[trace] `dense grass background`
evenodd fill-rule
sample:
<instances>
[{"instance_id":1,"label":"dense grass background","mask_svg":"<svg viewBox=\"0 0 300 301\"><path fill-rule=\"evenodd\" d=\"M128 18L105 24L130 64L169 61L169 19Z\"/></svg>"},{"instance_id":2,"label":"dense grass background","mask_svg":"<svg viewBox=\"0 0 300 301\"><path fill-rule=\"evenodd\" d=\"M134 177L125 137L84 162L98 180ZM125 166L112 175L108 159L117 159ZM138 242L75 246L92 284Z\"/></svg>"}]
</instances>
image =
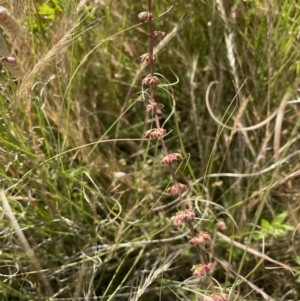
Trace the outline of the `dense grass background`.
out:
<instances>
[{"instance_id":1,"label":"dense grass background","mask_svg":"<svg viewBox=\"0 0 300 301\"><path fill-rule=\"evenodd\" d=\"M141 81L148 73L147 65L140 64L139 56L147 51L147 25L138 21L137 14L147 9L147 1L53 1L25 1L1 1L1 5L11 12L23 27L23 37L11 42L5 32L5 38L25 70L22 78L15 80L4 68L1 73L0 130L0 165L1 185L5 191L1 196L3 203L7 197L12 213L1 210L0 278L1 300L50 300L76 300L128 300L203 300L206 286L192 279L191 266L198 263L195 250L187 245L186 228L173 229L170 224L171 216L178 211L178 203L166 191L171 179L167 171L159 163L163 155L159 146L143 138L145 131L152 127L153 119L145 111ZM223 16L217 1L154 1L155 16L168 12L155 20L155 29L165 31L167 35L157 43L156 72L165 76L164 87L156 90L157 100L165 105L161 118L170 132L166 141L170 151L184 153L185 159L177 172L178 178L190 186L186 196L194 205L198 218L197 228L210 232L213 238L206 256L217 265L213 275L217 288L229 291L233 300L272 300L300 300L299 191L300 172L299 153L299 106L296 102L300 61L300 8L296 1L224 1L225 11ZM262 122L277 109L278 115L250 132L240 129ZM29 243L29 252L20 239L21 232ZM207 107L207 100L213 113L220 123L213 119ZM219 83L212 86L206 101L207 89L214 80ZM44 270L37 272L37 263ZM281 136L279 149L275 144ZM233 129L223 128L221 122Z\"/></svg>"}]
</instances>

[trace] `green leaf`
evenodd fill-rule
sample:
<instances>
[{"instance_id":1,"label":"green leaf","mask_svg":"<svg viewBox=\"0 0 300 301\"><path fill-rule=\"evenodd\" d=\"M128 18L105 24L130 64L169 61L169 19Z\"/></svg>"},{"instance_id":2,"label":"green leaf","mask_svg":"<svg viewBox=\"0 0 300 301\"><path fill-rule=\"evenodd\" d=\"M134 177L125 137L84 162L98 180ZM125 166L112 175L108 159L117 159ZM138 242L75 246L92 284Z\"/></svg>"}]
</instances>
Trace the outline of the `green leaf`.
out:
<instances>
[{"instance_id":1,"label":"green leaf","mask_svg":"<svg viewBox=\"0 0 300 301\"><path fill-rule=\"evenodd\" d=\"M52 0L52 2L54 5L56 10L61 11L62 11L62 6L60 2L61 1L56 0Z\"/></svg>"},{"instance_id":2,"label":"green leaf","mask_svg":"<svg viewBox=\"0 0 300 301\"><path fill-rule=\"evenodd\" d=\"M294 259L296 263L300 266L300 256L296 256Z\"/></svg>"},{"instance_id":3,"label":"green leaf","mask_svg":"<svg viewBox=\"0 0 300 301\"><path fill-rule=\"evenodd\" d=\"M284 222L288 215L288 214L286 211L282 213L275 217L272 223L274 225L280 225Z\"/></svg>"},{"instance_id":4,"label":"green leaf","mask_svg":"<svg viewBox=\"0 0 300 301\"><path fill-rule=\"evenodd\" d=\"M256 241L261 241L264 236L265 238L266 234L267 233L261 232L257 233L254 233L253 236L253 240Z\"/></svg>"},{"instance_id":5,"label":"green leaf","mask_svg":"<svg viewBox=\"0 0 300 301\"><path fill-rule=\"evenodd\" d=\"M56 10L48 5L46 4L42 4L40 5L39 5L37 9L38 9L38 13L41 15L45 16L49 19L54 20L55 18Z\"/></svg>"},{"instance_id":6,"label":"green leaf","mask_svg":"<svg viewBox=\"0 0 300 301\"><path fill-rule=\"evenodd\" d=\"M286 236L287 232L284 230L280 228L275 228L273 232L273 235L276 237L282 237Z\"/></svg>"},{"instance_id":7,"label":"green leaf","mask_svg":"<svg viewBox=\"0 0 300 301\"><path fill-rule=\"evenodd\" d=\"M285 229L283 230L290 231L294 231L295 227L294 227L290 225L283 225L281 226Z\"/></svg>"},{"instance_id":8,"label":"green leaf","mask_svg":"<svg viewBox=\"0 0 300 301\"><path fill-rule=\"evenodd\" d=\"M269 221L268 221L264 219L262 219L261 222L261 227L268 230L270 228L270 224Z\"/></svg>"}]
</instances>

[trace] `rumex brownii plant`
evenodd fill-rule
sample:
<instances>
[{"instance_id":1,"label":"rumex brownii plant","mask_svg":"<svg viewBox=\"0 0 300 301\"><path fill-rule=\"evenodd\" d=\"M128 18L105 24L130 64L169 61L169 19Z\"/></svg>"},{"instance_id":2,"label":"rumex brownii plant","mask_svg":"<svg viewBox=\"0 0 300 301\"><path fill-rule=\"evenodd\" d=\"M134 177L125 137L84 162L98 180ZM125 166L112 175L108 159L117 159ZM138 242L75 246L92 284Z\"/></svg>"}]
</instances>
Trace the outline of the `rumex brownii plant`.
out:
<instances>
[{"instance_id":1,"label":"rumex brownii plant","mask_svg":"<svg viewBox=\"0 0 300 301\"><path fill-rule=\"evenodd\" d=\"M179 197L181 206L181 210L172 218L172 225L175 227L180 227L183 223L187 224L192 238L189 240L189 244L196 247L199 258L199 264L192 266L193 275L196 279L202 277L207 279L209 295L205 300L222 301L230 299L227 293L218 293L214 287L213 281L210 275L212 270L214 269L214 264L206 261L205 256L204 246L206 242L212 240L209 234L203 231L197 232L193 226L193 221L195 220L196 216L193 208L191 202L185 200L182 193L187 189L187 185L178 182L176 177L174 165L179 161L183 160L183 156L179 153L175 153L169 152L165 142L165 136L167 132L161 125L159 117L160 111L164 106L156 99L155 90L159 83L159 78L155 73L155 67L154 44L158 38L165 35L164 31L154 31L154 17L152 13L153 0L148 0L148 10L139 13L138 18L148 24L148 52L140 56L142 62L147 62L149 65L150 73L142 80L142 84L149 87L147 98L146 111L151 113L155 121L155 127L145 132L145 136L151 139L158 139L162 147L164 157L161 161L161 164L168 167L173 183L167 191Z\"/></svg>"}]
</instances>

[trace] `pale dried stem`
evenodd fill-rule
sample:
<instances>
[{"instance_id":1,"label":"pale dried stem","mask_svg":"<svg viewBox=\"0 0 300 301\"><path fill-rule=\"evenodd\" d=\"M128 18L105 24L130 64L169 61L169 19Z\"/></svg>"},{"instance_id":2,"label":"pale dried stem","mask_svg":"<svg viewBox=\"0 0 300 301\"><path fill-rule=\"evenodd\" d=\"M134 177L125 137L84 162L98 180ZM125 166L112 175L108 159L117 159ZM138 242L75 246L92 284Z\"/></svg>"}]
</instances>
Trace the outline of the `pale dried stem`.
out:
<instances>
[{"instance_id":1,"label":"pale dried stem","mask_svg":"<svg viewBox=\"0 0 300 301\"><path fill-rule=\"evenodd\" d=\"M210 83L206 91L206 97L205 99L207 108L209 113L212 118L218 125L222 127L236 132L239 131L243 132L256 130L257 129L267 124L273 119L277 116L278 112L278 108L269 116L266 119L259 123L248 127L245 127L240 124L239 123L237 128L236 122L234 127L229 126L223 123L216 117L211 108L209 101L209 96L212 85L217 83L219 83L215 81Z\"/></svg>"},{"instance_id":2,"label":"pale dried stem","mask_svg":"<svg viewBox=\"0 0 300 301\"><path fill-rule=\"evenodd\" d=\"M0 196L6 216L7 216L18 238L20 244L26 254L30 260L33 266L36 270L37 271L44 286L50 296L53 296L54 293L52 288L48 279L42 270L43 270L36 256L35 255L34 251L30 246L12 210L6 197L4 190L0 189Z\"/></svg>"},{"instance_id":3,"label":"pale dried stem","mask_svg":"<svg viewBox=\"0 0 300 301\"><path fill-rule=\"evenodd\" d=\"M216 233L217 237L230 245L233 245L238 248L244 251L246 251L250 254L254 255L266 261L276 264L277 266L276 268L280 267L291 272L294 272L293 268L279 261L275 260L261 252L249 247L242 244L225 235L220 232L217 231Z\"/></svg>"},{"instance_id":4,"label":"pale dried stem","mask_svg":"<svg viewBox=\"0 0 300 301\"><path fill-rule=\"evenodd\" d=\"M192 109L192 117L194 120L195 127L196 131L195 131L197 138L198 149L201 154L202 152L202 148L201 144L200 133L201 129L199 125L199 119L197 115L197 110L195 92L196 85L195 82L195 76L197 68L198 59L198 55L197 55L193 57L192 70L190 77L190 94Z\"/></svg>"},{"instance_id":5,"label":"pale dried stem","mask_svg":"<svg viewBox=\"0 0 300 301\"><path fill-rule=\"evenodd\" d=\"M285 108L288 102L288 101L291 97L290 93L288 91L284 96L281 102L279 107L278 112L276 119L274 134L274 154L275 162L278 162L279 160L279 153L281 136L281 132L283 119Z\"/></svg>"}]
</instances>

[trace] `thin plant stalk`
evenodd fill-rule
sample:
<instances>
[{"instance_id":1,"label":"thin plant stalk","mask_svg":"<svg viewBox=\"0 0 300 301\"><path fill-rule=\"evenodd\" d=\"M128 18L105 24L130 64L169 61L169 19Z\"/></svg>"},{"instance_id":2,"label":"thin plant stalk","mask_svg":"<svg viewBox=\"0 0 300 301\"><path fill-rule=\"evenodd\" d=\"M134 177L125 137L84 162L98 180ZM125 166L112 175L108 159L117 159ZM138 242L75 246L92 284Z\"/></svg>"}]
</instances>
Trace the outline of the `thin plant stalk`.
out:
<instances>
[{"instance_id":1,"label":"thin plant stalk","mask_svg":"<svg viewBox=\"0 0 300 301\"><path fill-rule=\"evenodd\" d=\"M154 40L163 33L161 32L154 31L153 26L152 0L148 0L148 11L139 14L139 18L148 22L148 29L149 39L148 53L141 56L142 61L146 61L149 62L150 74L143 80L143 84L149 85L149 98L147 107L147 111L151 111L154 117L156 128L146 132L146 135L153 139L157 139L159 140L163 150L164 158L161 163L167 166L171 175L173 184L171 188L179 197L182 211L175 217L175 221L179 226L183 220L188 226L192 237L196 239L205 239L210 240L209 234L202 232L202 237L200 238L193 226L192 220L195 218L191 204L183 198L182 191L186 189L185 185L178 182L174 170L173 163L182 159L182 155L175 153L169 153L164 138L166 132L161 126L159 119L159 109L164 106L156 102L155 95L155 88L158 84L159 80L155 75L155 71ZM209 274L210 270L214 267L211 263L207 263L205 259L205 252L198 243L193 243L197 250L200 262L200 270L197 271L199 277L204 275L207 279L209 284L209 288L214 295L216 291L214 287L212 279ZM195 277L196 273L194 272Z\"/></svg>"}]
</instances>

